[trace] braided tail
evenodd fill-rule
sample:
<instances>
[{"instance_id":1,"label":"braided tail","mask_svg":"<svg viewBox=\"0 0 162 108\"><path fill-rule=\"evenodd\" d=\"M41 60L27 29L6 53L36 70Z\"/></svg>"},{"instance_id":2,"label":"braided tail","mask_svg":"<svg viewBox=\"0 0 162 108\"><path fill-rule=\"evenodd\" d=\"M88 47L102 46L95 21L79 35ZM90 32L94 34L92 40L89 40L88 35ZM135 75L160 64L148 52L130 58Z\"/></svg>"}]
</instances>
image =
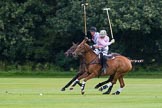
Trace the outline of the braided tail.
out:
<instances>
[{"instance_id":1,"label":"braided tail","mask_svg":"<svg viewBox=\"0 0 162 108\"><path fill-rule=\"evenodd\" d=\"M141 63L145 61L142 59L140 60L129 60L133 63Z\"/></svg>"}]
</instances>

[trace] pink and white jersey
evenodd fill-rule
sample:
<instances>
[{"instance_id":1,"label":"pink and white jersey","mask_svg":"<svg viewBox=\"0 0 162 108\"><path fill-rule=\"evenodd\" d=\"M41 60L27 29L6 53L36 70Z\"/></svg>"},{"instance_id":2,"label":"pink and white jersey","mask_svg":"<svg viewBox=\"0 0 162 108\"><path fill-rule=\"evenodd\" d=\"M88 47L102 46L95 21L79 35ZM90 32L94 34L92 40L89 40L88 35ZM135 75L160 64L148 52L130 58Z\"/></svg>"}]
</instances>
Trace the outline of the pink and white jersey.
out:
<instances>
[{"instance_id":1,"label":"pink and white jersey","mask_svg":"<svg viewBox=\"0 0 162 108\"><path fill-rule=\"evenodd\" d=\"M103 48L107 46L111 45L111 42L109 42L109 38L110 37L106 36L103 38L98 37L97 40L97 44L96 45L100 47L98 48Z\"/></svg>"}]
</instances>

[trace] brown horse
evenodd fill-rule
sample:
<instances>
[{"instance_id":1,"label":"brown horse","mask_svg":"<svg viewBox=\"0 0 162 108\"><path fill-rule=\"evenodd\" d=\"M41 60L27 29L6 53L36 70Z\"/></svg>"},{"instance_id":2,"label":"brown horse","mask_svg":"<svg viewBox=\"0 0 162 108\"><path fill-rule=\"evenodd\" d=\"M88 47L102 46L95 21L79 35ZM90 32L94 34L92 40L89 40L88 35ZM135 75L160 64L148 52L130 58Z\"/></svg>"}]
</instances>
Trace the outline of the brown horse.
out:
<instances>
[{"instance_id":1,"label":"brown horse","mask_svg":"<svg viewBox=\"0 0 162 108\"><path fill-rule=\"evenodd\" d=\"M78 76L80 76L85 72L87 71L86 67L85 62L82 56L79 56L80 60L80 63L79 70L75 76L61 89L61 91L65 91L67 87L68 88L72 83L72 87L71 85L70 90L72 90L77 83L80 87L82 84L76 79L80 77ZM72 56L73 51L74 52L78 45L78 42L77 44L73 43L72 42L72 46L63 54L67 55L65 56L68 57ZM98 88L103 85L107 83L112 80L113 76L110 76L109 79L96 85L95 88ZM111 55L115 56L119 56L121 54L114 53ZM109 93L111 91L112 87L110 87L109 89Z\"/></svg>"},{"instance_id":2,"label":"brown horse","mask_svg":"<svg viewBox=\"0 0 162 108\"><path fill-rule=\"evenodd\" d=\"M61 91L65 91L67 87L68 88L72 83L72 87L70 89L72 90L75 85L78 84L79 86L83 85L78 81L75 80L85 72L87 71L86 68L84 61L82 57L80 57L80 63L79 70L75 76L61 89ZM74 52L78 45L78 42L77 44L73 43L72 42L73 45L64 53L67 57L72 56L73 51Z\"/></svg>"},{"instance_id":3,"label":"brown horse","mask_svg":"<svg viewBox=\"0 0 162 108\"><path fill-rule=\"evenodd\" d=\"M97 56L86 42L89 40L85 39L77 46L77 47L75 51L73 53L74 56L82 56L85 60L86 65L87 69L87 72L85 72L77 79L80 80L83 78L84 78L83 83L82 81L81 93L84 94L84 90L86 81L99 75L101 70L101 66L98 62L100 61L98 55ZM107 88L109 88L116 84L117 79L118 79L120 83L120 88L113 94L120 94L120 93L125 85L124 83L123 76L131 70L132 68L131 60L125 57L120 55L121 56L117 56L113 59L111 59L107 61L108 67L105 73L102 73L102 75L111 75L112 77L111 81L107 84L103 86L99 89L101 91ZM107 94L107 92L109 92L112 90L108 91L104 93Z\"/></svg>"}]
</instances>

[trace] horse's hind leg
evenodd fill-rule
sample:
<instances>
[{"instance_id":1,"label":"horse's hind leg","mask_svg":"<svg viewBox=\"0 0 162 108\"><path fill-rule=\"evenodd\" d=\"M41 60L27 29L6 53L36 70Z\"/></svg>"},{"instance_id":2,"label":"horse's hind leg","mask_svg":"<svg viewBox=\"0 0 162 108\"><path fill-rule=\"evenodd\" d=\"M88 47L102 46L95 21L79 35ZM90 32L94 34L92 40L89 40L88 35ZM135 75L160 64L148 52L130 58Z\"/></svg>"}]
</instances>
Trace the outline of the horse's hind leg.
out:
<instances>
[{"instance_id":1,"label":"horse's hind leg","mask_svg":"<svg viewBox=\"0 0 162 108\"><path fill-rule=\"evenodd\" d=\"M109 87L107 91L102 94L110 94L114 84L111 84L113 85ZM109 81L110 83L114 78L115 72L114 74L110 76Z\"/></svg>"},{"instance_id":2,"label":"horse's hind leg","mask_svg":"<svg viewBox=\"0 0 162 108\"><path fill-rule=\"evenodd\" d=\"M109 79L100 83L95 86L95 89L97 89L107 83L113 80L114 76L114 74L110 76Z\"/></svg>"},{"instance_id":3,"label":"horse's hind leg","mask_svg":"<svg viewBox=\"0 0 162 108\"><path fill-rule=\"evenodd\" d=\"M110 94L113 87L113 85L109 87L107 91L102 94Z\"/></svg>"},{"instance_id":4,"label":"horse's hind leg","mask_svg":"<svg viewBox=\"0 0 162 108\"><path fill-rule=\"evenodd\" d=\"M94 88L97 89L107 83L111 81L109 81L110 78L107 80L97 84Z\"/></svg>"},{"instance_id":5,"label":"horse's hind leg","mask_svg":"<svg viewBox=\"0 0 162 108\"><path fill-rule=\"evenodd\" d=\"M101 87L100 87L99 91L101 91L105 89L109 88L108 91L107 91L103 94L109 94L107 93L111 92L111 90L114 84L116 84L116 82L119 76L119 73L117 72L116 71L114 76L109 83Z\"/></svg>"},{"instance_id":6,"label":"horse's hind leg","mask_svg":"<svg viewBox=\"0 0 162 108\"><path fill-rule=\"evenodd\" d=\"M102 94L110 94L113 87L113 83L111 86L111 80L112 82L113 78L109 78L109 80L110 84L108 85L106 85L100 88L99 90L102 91L104 89L108 88L108 90Z\"/></svg>"},{"instance_id":7,"label":"horse's hind leg","mask_svg":"<svg viewBox=\"0 0 162 108\"><path fill-rule=\"evenodd\" d=\"M123 75L119 77L120 88L114 93L111 94L113 95L119 95L122 91L125 85L124 83L123 76Z\"/></svg>"}]
</instances>

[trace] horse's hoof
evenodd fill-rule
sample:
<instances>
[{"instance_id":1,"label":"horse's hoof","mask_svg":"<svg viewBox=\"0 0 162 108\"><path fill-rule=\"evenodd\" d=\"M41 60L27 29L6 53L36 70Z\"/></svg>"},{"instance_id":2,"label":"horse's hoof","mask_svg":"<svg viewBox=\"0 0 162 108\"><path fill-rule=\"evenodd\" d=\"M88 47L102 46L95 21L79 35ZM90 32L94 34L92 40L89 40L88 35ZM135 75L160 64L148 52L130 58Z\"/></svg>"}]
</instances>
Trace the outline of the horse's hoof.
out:
<instances>
[{"instance_id":1,"label":"horse's hoof","mask_svg":"<svg viewBox=\"0 0 162 108\"><path fill-rule=\"evenodd\" d=\"M72 86L69 90L73 90Z\"/></svg>"},{"instance_id":2,"label":"horse's hoof","mask_svg":"<svg viewBox=\"0 0 162 108\"><path fill-rule=\"evenodd\" d=\"M83 96L85 92L83 91L81 91L81 93Z\"/></svg>"},{"instance_id":3,"label":"horse's hoof","mask_svg":"<svg viewBox=\"0 0 162 108\"><path fill-rule=\"evenodd\" d=\"M97 89L101 86L96 85L94 88Z\"/></svg>"},{"instance_id":4,"label":"horse's hoof","mask_svg":"<svg viewBox=\"0 0 162 108\"><path fill-rule=\"evenodd\" d=\"M116 93L112 93L112 95L116 95Z\"/></svg>"},{"instance_id":5,"label":"horse's hoof","mask_svg":"<svg viewBox=\"0 0 162 108\"><path fill-rule=\"evenodd\" d=\"M78 82L78 84L81 88L82 84L82 83Z\"/></svg>"},{"instance_id":6,"label":"horse's hoof","mask_svg":"<svg viewBox=\"0 0 162 108\"><path fill-rule=\"evenodd\" d=\"M97 85L96 87L95 85L94 89L98 89Z\"/></svg>"},{"instance_id":7,"label":"horse's hoof","mask_svg":"<svg viewBox=\"0 0 162 108\"><path fill-rule=\"evenodd\" d=\"M99 84L101 83L98 84L93 88L98 89L101 85Z\"/></svg>"},{"instance_id":8,"label":"horse's hoof","mask_svg":"<svg viewBox=\"0 0 162 108\"><path fill-rule=\"evenodd\" d=\"M112 93L112 95L119 95L121 93L118 91L114 92L116 93Z\"/></svg>"},{"instance_id":9,"label":"horse's hoof","mask_svg":"<svg viewBox=\"0 0 162 108\"><path fill-rule=\"evenodd\" d=\"M104 92L103 95L107 95L105 94L109 95L111 93L109 92Z\"/></svg>"},{"instance_id":10,"label":"horse's hoof","mask_svg":"<svg viewBox=\"0 0 162 108\"><path fill-rule=\"evenodd\" d=\"M99 91L103 91L103 88L101 87L100 86Z\"/></svg>"},{"instance_id":11,"label":"horse's hoof","mask_svg":"<svg viewBox=\"0 0 162 108\"><path fill-rule=\"evenodd\" d=\"M62 88L61 91L65 91L65 88Z\"/></svg>"}]
</instances>

